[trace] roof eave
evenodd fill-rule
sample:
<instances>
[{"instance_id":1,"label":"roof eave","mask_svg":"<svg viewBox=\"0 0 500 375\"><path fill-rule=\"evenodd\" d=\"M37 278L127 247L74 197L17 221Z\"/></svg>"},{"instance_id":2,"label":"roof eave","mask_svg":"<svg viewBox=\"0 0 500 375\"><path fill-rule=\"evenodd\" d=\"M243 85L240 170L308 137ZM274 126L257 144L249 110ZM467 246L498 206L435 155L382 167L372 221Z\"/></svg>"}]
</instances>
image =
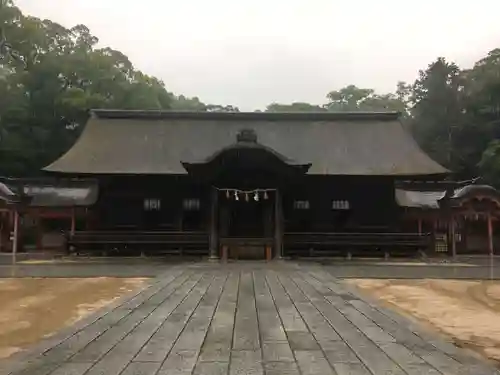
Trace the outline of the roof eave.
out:
<instances>
[{"instance_id":1,"label":"roof eave","mask_svg":"<svg viewBox=\"0 0 500 375\"><path fill-rule=\"evenodd\" d=\"M94 109L90 111L92 117L103 119L133 119L152 120L171 119L194 120L205 119L203 120L234 121L261 121L265 120L270 121L331 121L392 121L396 120L400 117L400 113L392 111L382 112L211 112L189 111L141 110Z\"/></svg>"}]
</instances>

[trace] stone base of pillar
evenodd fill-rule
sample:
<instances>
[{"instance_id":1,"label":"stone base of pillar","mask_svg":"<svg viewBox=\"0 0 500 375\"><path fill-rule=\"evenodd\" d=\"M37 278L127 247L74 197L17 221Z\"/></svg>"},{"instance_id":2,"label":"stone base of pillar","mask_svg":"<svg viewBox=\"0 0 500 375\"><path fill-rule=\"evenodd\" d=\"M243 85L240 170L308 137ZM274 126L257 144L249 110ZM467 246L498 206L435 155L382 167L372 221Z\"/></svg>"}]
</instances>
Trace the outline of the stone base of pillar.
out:
<instances>
[{"instance_id":1,"label":"stone base of pillar","mask_svg":"<svg viewBox=\"0 0 500 375\"><path fill-rule=\"evenodd\" d=\"M208 259L209 262L219 262L220 260L220 258L218 256L214 255L210 255Z\"/></svg>"}]
</instances>

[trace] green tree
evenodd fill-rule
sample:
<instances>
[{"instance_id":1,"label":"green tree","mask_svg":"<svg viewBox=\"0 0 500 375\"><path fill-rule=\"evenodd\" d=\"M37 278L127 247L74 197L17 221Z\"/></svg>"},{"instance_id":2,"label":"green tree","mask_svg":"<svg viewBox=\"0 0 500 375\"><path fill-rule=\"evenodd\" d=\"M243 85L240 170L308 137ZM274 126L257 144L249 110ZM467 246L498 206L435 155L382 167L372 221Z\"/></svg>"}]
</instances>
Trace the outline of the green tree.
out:
<instances>
[{"instance_id":1,"label":"green tree","mask_svg":"<svg viewBox=\"0 0 500 375\"><path fill-rule=\"evenodd\" d=\"M374 90L370 89L361 89L354 85L350 85L336 91L332 91L327 94L328 103L326 104L326 108L330 111L340 112L347 111L351 112L354 111L360 111L363 103L365 101L369 98L374 95Z\"/></svg>"},{"instance_id":2,"label":"green tree","mask_svg":"<svg viewBox=\"0 0 500 375\"><path fill-rule=\"evenodd\" d=\"M339 90L328 93L327 95L328 103L324 106L328 111L342 112L373 111L396 111L404 113L406 112L406 105L397 95L392 93L380 95L375 93L373 89L358 88L356 85L349 85Z\"/></svg>"},{"instance_id":3,"label":"green tree","mask_svg":"<svg viewBox=\"0 0 500 375\"><path fill-rule=\"evenodd\" d=\"M407 106L409 93L409 87L401 81L398 85L398 90L396 94L391 93L379 95L372 89L367 89L359 88L354 85L349 85L339 90L332 91L327 94L328 103L321 105L317 105L301 102L295 102L291 104L272 103L266 107L266 112L318 112L329 111L333 112L386 111L396 111L401 113L407 115L408 110Z\"/></svg>"},{"instance_id":4,"label":"green tree","mask_svg":"<svg viewBox=\"0 0 500 375\"><path fill-rule=\"evenodd\" d=\"M479 60L472 69L467 70L463 73L466 80L465 91L466 113L470 123L470 127L474 127L475 131L474 135L469 135L469 140L468 144L473 148L474 152L472 162L476 162L479 160L478 164L480 173L487 181L500 187L500 149L499 145L500 133L500 49L494 49L484 58Z\"/></svg>"},{"instance_id":5,"label":"green tree","mask_svg":"<svg viewBox=\"0 0 500 375\"><path fill-rule=\"evenodd\" d=\"M231 105L223 105L213 104L209 104L208 106L207 104L206 110L209 112L239 112L239 108L235 106Z\"/></svg>"},{"instance_id":6,"label":"green tree","mask_svg":"<svg viewBox=\"0 0 500 375\"><path fill-rule=\"evenodd\" d=\"M171 104L171 110L182 111L209 112L239 112L239 108L235 106L231 105L207 104L202 102L198 97L194 97L190 98L183 95L174 96Z\"/></svg>"},{"instance_id":7,"label":"green tree","mask_svg":"<svg viewBox=\"0 0 500 375\"><path fill-rule=\"evenodd\" d=\"M197 97L190 98L183 95L179 95L174 97L172 104L172 109L179 111L207 111L207 106L205 103L201 102L199 98Z\"/></svg>"},{"instance_id":8,"label":"green tree","mask_svg":"<svg viewBox=\"0 0 500 375\"><path fill-rule=\"evenodd\" d=\"M273 103L266 107L266 112L320 112L325 111L324 107L322 106L301 102L295 102L291 104L287 104Z\"/></svg>"},{"instance_id":9,"label":"green tree","mask_svg":"<svg viewBox=\"0 0 500 375\"><path fill-rule=\"evenodd\" d=\"M490 142L486 150L483 152L482 157L479 163L481 174L487 182L497 187L500 187L500 140L495 139Z\"/></svg>"},{"instance_id":10,"label":"green tree","mask_svg":"<svg viewBox=\"0 0 500 375\"><path fill-rule=\"evenodd\" d=\"M0 15L2 35L2 59L0 63L0 160L0 173L10 175L36 174L43 167L62 154L73 144L88 116L89 108L144 109L169 109L174 97L166 90L162 81L139 72L123 53L109 48L95 48L98 40L83 24L69 29L53 22L23 15L10 1L2 0Z\"/></svg>"},{"instance_id":11,"label":"green tree","mask_svg":"<svg viewBox=\"0 0 500 375\"><path fill-rule=\"evenodd\" d=\"M458 152L456 141L464 123L463 108L463 82L461 72L457 65L448 62L443 58L438 58L435 62L431 63L426 70L420 70L418 78L413 85L411 101L413 105L411 110L412 118L412 130L421 147L426 151L438 162L452 169L456 170L463 156Z\"/></svg>"}]
</instances>

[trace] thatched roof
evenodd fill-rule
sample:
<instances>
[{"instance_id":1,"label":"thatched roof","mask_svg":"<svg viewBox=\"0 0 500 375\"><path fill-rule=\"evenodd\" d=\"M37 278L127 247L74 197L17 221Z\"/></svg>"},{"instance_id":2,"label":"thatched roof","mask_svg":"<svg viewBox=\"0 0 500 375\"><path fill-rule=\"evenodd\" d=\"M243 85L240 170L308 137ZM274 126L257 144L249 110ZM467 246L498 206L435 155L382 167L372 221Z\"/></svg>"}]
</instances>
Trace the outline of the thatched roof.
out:
<instances>
[{"instance_id":1,"label":"thatched roof","mask_svg":"<svg viewBox=\"0 0 500 375\"><path fill-rule=\"evenodd\" d=\"M310 165L308 175L368 175L415 176L444 174L449 172L428 157L420 148L399 122L397 113L228 113L95 110L76 144L63 156L44 169L50 172L74 174L187 174L184 165L210 159L220 151L235 145L239 134L249 130L254 133L258 144L295 164Z\"/></svg>"}]
</instances>

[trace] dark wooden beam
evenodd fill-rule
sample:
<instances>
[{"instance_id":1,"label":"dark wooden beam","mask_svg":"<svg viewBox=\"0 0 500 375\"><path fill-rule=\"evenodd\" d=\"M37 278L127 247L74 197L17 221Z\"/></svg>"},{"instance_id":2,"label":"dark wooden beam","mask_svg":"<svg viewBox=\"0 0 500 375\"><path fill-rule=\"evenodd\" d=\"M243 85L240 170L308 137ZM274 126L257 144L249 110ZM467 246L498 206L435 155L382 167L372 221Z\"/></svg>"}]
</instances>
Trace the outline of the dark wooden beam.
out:
<instances>
[{"instance_id":1,"label":"dark wooden beam","mask_svg":"<svg viewBox=\"0 0 500 375\"><path fill-rule=\"evenodd\" d=\"M218 193L217 189L212 187L211 192L211 200L210 223L210 241L209 258L213 260L219 259L218 244L218 219L217 221L218 215Z\"/></svg>"},{"instance_id":2,"label":"dark wooden beam","mask_svg":"<svg viewBox=\"0 0 500 375\"><path fill-rule=\"evenodd\" d=\"M70 231L71 235L74 235L76 228L76 209L74 206L71 211L71 227Z\"/></svg>"},{"instance_id":3,"label":"dark wooden beam","mask_svg":"<svg viewBox=\"0 0 500 375\"><path fill-rule=\"evenodd\" d=\"M487 218L488 232L488 239L489 255L492 256L493 256L494 252L493 239L493 234L492 221L491 214L488 214Z\"/></svg>"},{"instance_id":4,"label":"dark wooden beam","mask_svg":"<svg viewBox=\"0 0 500 375\"><path fill-rule=\"evenodd\" d=\"M452 256L455 260L456 256L456 229L455 216L453 215L451 215L449 224L450 228L450 235L452 250Z\"/></svg>"},{"instance_id":5,"label":"dark wooden beam","mask_svg":"<svg viewBox=\"0 0 500 375\"><path fill-rule=\"evenodd\" d=\"M279 190L276 190L275 195L275 257L279 259L283 257L283 217L281 195Z\"/></svg>"},{"instance_id":6,"label":"dark wooden beam","mask_svg":"<svg viewBox=\"0 0 500 375\"><path fill-rule=\"evenodd\" d=\"M17 260L18 243L19 239L19 213L17 209L14 212L13 232L12 245L12 263L15 264Z\"/></svg>"}]
</instances>

